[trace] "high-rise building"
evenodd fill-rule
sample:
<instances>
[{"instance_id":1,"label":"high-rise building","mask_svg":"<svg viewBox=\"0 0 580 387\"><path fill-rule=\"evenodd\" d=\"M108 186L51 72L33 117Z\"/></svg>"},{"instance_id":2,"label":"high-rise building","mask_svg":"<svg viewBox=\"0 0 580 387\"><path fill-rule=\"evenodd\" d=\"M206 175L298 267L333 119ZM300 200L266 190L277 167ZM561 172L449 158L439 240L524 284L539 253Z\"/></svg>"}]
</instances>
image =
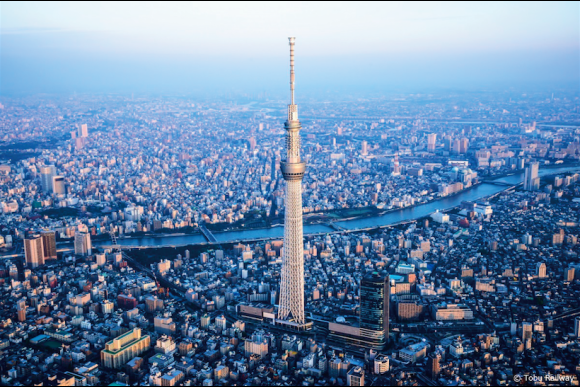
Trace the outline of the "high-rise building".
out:
<instances>
[{"instance_id":1,"label":"high-rise building","mask_svg":"<svg viewBox=\"0 0 580 387\"><path fill-rule=\"evenodd\" d=\"M56 242L56 235L54 231L47 231L41 231L41 235L43 246L43 253L44 259L57 259Z\"/></svg>"},{"instance_id":2,"label":"high-rise building","mask_svg":"<svg viewBox=\"0 0 580 387\"><path fill-rule=\"evenodd\" d=\"M576 338L580 338L580 316L578 316L575 318L574 325L574 334Z\"/></svg>"},{"instance_id":3,"label":"high-rise building","mask_svg":"<svg viewBox=\"0 0 580 387\"><path fill-rule=\"evenodd\" d=\"M567 281L573 281L575 277L575 267L571 267L573 266L566 268L564 271L564 280Z\"/></svg>"},{"instance_id":4,"label":"high-rise building","mask_svg":"<svg viewBox=\"0 0 580 387\"><path fill-rule=\"evenodd\" d=\"M32 268L35 268L39 266L44 264L44 254L43 241L41 235L35 234L24 240L25 257L27 265Z\"/></svg>"},{"instance_id":5,"label":"high-rise building","mask_svg":"<svg viewBox=\"0 0 580 387\"><path fill-rule=\"evenodd\" d=\"M451 151L453 147L453 139L449 136L444 136L443 138L443 142L444 150L449 151Z\"/></svg>"},{"instance_id":6,"label":"high-rise building","mask_svg":"<svg viewBox=\"0 0 580 387\"><path fill-rule=\"evenodd\" d=\"M565 235L565 233L563 229L560 229L559 231L553 234L552 240L552 244L555 245L560 245L564 243Z\"/></svg>"},{"instance_id":7,"label":"high-rise building","mask_svg":"<svg viewBox=\"0 0 580 387\"><path fill-rule=\"evenodd\" d=\"M452 145L452 149L453 153L460 154L466 153L469 147L469 140L466 138L460 138L462 139L457 139L453 140Z\"/></svg>"},{"instance_id":8,"label":"high-rise building","mask_svg":"<svg viewBox=\"0 0 580 387\"><path fill-rule=\"evenodd\" d=\"M92 248L90 234L85 232L77 231L76 230L75 235L74 244L75 254L80 255L91 255Z\"/></svg>"},{"instance_id":9,"label":"high-rise building","mask_svg":"<svg viewBox=\"0 0 580 387\"><path fill-rule=\"evenodd\" d=\"M163 308L164 303L162 299L160 299L156 296L149 296L145 298L145 301L146 311L150 313L154 313L154 312L162 310Z\"/></svg>"},{"instance_id":10,"label":"high-rise building","mask_svg":"<svg viewBox=\"0 0 580 387\"><path fill-rule=\"evenodd\" d=\"M147 351L150 346L150 335L142 335L140 328L133 328L132 330L106 343L105 349L101 351L101 364L107 368L119 369L133 358Z\"/></svg>"},{"instance_id":11,"label":"high-rise building","mask_svg":"<svg viewBox=\"0 0 580 387\"><path fill-rule=\"evenodd\" d=\"M435 150L436 144L436 140L437 134L435 133L429 133L427 136L427 150L431 152L432 152Z\"/></svg>"},{"instance_id":12,"label":"high-rise building","mask_svg":"<svg viewBox=\"0 0 580 387\"><path fill-rule=\"evenodd\" d=\"M368 155L368 144L366 140L364 140L363 139L362 144L361 154L364 156Z\"/></svg>"},{"instance_id":13,"label":"high-rise building","mask_svg":"<svg viewBox=\"0 0 580 387\"><path fill-rule=\"evenodd\" d=\"M388 342L389 334L389 300L390 296L389 281L389 275L381 276L377 271L364 276L360 284L360 334L361 338L365 339L370 347L380 350L383 349Z\"/></svg>"},{"instance_id":14,"label":"high-rise building","mask_svg":"<svg viewBox=\"0 0 580 387\"><path fill-rule=\"evenodd\" d=\"M364 379L365 373L363 368L358 366L350 369L347 374L347 386L364 386Z\"/></svg>"},{"instance_id":15,"label":"high-rise building","mask_svg":"<svg viewBox=\"0 0 580 387\"><path fill-rule=\"evenodd\" d=\"M26 320L26 308L27 310L26 304L26 300L24 299L22 299L17 302L17 309L18 321L21 322L27 321Z\"/></svg>"},{"instance_id":16,"label":"high-rise building","mask_svg":"<svg viewBox=\"0 0 580 387\"><path fill-rule=\"evenodd\" d=\"M218 331L218 332L222 332L226 329L227 323L227 321L224 315L220 315L222 316L216 317L215 321L215 325Z\"/></svg>"},{"instance_id":17,"label":"high-rise building","mask_svg":"<svg viewBox=\"0 0 580 387\"><path fill-rule=\"evenodd\" d=\"M522 331L522 340L524 341L532 338L533 332L533 324L529 322L523 322L521 327Z\"/></svg>"},{"instance_id":18,"label":"high-rise building","mask_svg":"<svg viewBox=\"0 0 580 387\"><path fill-rule=\"evenodd\" d=\"M390 367L390 362L389 357L383 354L378 354L374 360L374 373L380 375L385 373L389 371Z\"/></svg>"},{"instance_id":19,"label":"high-rise building","mask_svg":"<svg viewBox=\"0 0 580 387\"><path fill-rule=\"evenodd\" d=\"M113 313L115 307L114 303L108 300L104 300L101 304L101 312L104 314L109 314Z\"/></svg>"},{"instance_id":20,"label":"high-rise building","mask_svg":"<svg viewBox=\"0 0 580 387\"><path fill-rule=\"evenodd\" d=\"M542 262L540 263L538 263L536 267L537 271L537 274L538 278L546 278L547 274L547 271L546 264Z\"/></svg>"},{"instance_id":21,"label":"high-rise building","mask_svg":"<svg viewBox=\"0 0 580 387\"><path fill-rule=\"evenodd\" d=\"M87 124L82 124L79 126L78 133L78 137L88 137L88 129Z\"/></svg>"},{"instance_id":22,"label":"high-rise building","mask_svg":"<svg viewBox=\"0 0 580 387\"><path fill-rule=\"evenodd\" d=\"M394 158L392 166L392 175L400 175L400 168L399 164L398 153L396 153Z\"/></svg>"},{"instance_id":23,"label":"high-rise building","mask_svg":"<svg viewBox=\"0 0 580 387\"><path fill-rule=\"evenodd\" d=\"M469 147L469 140L466 138L462 138L460 141L460 153L466 153Z\"/></svg>"},{"instance_id":24,"label":"high-rise building","mask_svg":"<svg viewBox=\"0 0 580 387\"><path fill-rule=\"evenodd\" d=\"M278 313L278 319L284 322L290 322L298 328L306 327L304 308L304 268L302 198L301 184L307 164L300 159L300 136L301 124L298 118L297 106L294 100L295 75L294 70L294 48L295 38L291 37L289 41L290 45L290 77L291 103L288 107L288 117L285 123L286 137L286 160L280 163L280 169L286 182L285 203L284 238L280 295L280 303Z\"/></svg>"},{"instance_id":25,"label":"high-rise building","mask_svg":"<svg viewBox=\"0 0 580 387\"><path fill-rule=\"evenodd\" d=\"M440 365L441 355L437 353L432 353L434 354L429 355L427 362L427 370L432 379L436 379L440 372Z\"/></svg>"},{"instance_id":26,"label":"high-rise building","mask_svg":"<svg viewBox=\"0 0 580 387\"><path fill-rule=\"evenodd\" d=\"M248 357L253 354L263 357L268 354L268 340L262 335L260 331L254 333L251 338L246 339L244 346L245 352Z\"/></svg>"},{"instance_id":27,"label":"high-rise building","mask_svg":"<svg viewBox=\"0 0 580 387\"><path fill-rule=\"evenodd\" d=\"M42 190L46 193L53 192L53 178L56 174L56 168L53 164L49 166L44 166L40 168Z\"/></svg>"},{"instance_id":28,"label":"high-rise building","mask_svg":"<svg viewBox=\"0 0 580 387\"><path fill-rule=\"evenodd\" d=\"M206 313L201 318L201 328L204 329L209 329L209 327L211 323L211 319L210 315Z\"/></svg>"},{"instance_id":29,"label":"high-rise building","mask_svg":"<svg viewBox=\"0 0 580 387\"><path fill-rule=\"evenodd\" d=\"M454 139L452 143L452 151L457 154L459 154L461 149L460 139Z\"/></svg>"},{"instance_id":30,"label":"high-rise building","mask_svg":"<svg viewBox=\"0 0 580 387\"><path fill-rule=\"evenodd\" d=\"M533 162L525 169L524 180L524 190L530 191L539 190L540 180L538 176L539 164L538 162Z\"/></svg>"},{"instance_id":31,"label":"high-rise building","mask_svg":"<svg viewBox=\"0 0 580 387\"><path fill-rule=\"evenodd\" d=\"M62 176L53 176L52 181L53 193L57 195L65 194L65 188L64 177Z\"/></svg>"},{"instance_id":32,"label":"high-rise building","mask_svg":"<svg viewBox=\"0 0 580 387\"><path fill-rule=\"evenodd\" d=\"M228 380L227 379L229 375L229 367L222 365L220 365L214 369L214 380L217 382L222 379Z\"/></svg>"}]
</instances>

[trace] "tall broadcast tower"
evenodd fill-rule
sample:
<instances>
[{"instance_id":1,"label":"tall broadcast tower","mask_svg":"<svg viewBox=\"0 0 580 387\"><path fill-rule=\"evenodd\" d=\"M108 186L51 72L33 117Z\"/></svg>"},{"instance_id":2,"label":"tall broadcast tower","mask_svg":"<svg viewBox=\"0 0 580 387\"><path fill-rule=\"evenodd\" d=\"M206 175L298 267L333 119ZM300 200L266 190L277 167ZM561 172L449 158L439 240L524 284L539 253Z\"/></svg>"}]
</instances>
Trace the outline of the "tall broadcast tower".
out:
<instances>
[{"instance_id":1,"label":"tall broadcast tower","mask_svg":"<svg viewBox=\"0 0 580 387\"><path fill-rule=\"evenodd\" d=\"M280 168L286 183L283 257L281 279L280 303L278 313L278 319L297 327L305 326L304 299L304 269L303 236L302 200L301 183L305 173L306 165L300 158L300 136L301 124L298 118L297 106L294 100L294 87L295 83L294 64L294 50L295 38L291 36L289 40L290 48L290 79L291 103L288 107L288 117L285 123L286 137L286 160L280 163Z\"/></svg>"}]
</instances>

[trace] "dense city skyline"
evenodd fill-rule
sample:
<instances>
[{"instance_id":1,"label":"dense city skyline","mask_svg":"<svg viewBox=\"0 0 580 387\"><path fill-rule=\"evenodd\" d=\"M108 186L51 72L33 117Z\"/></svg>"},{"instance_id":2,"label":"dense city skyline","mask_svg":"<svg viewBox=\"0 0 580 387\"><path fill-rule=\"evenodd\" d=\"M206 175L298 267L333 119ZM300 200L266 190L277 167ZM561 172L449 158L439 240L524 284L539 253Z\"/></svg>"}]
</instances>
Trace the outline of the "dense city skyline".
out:
<instances>
[{"instance_id":1,"label":"dense city skyline","mask_svg":"<svg viewBox=\"0 0 580 387\"><path fill-rule=\"evenodd\" d=\"M276 385L281 386L577 385L580 372L580 48L579 3L227 3L2 3L0 90L0 384L64 386L192 386Z\"/></svg>"}]
</instances>

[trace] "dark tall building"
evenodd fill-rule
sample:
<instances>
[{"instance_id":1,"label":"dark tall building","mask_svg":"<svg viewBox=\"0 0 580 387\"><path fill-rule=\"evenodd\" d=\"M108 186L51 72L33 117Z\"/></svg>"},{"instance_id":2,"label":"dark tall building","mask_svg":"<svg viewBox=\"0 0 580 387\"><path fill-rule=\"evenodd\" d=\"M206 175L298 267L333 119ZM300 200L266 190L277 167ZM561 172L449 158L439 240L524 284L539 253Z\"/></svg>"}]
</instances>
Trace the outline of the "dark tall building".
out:
<instances>
[{"instance_id":1,"label":"dark tall building","mask_svg":"<svg viewBox=\"0 0 580 387\"><path fill-rule=\"evenodd\" d=\"M389 283L389 275L381 276L377 271L367 275L361 280L360 287L360 334L362 338L368 341L369 346L379 350L384 349L388 342L389 334L389 300L390 296Z\"/></svg>"},{"instance_id":2,"label":"dark tall building","mask_svg":"<svg viewBox=\"0 0 580 387\"><path fill-rule=\"evenodd\" d=\"M57 259L56 242L56 235L54 231L42 231L41 234L43 245L44 259Z\"/></svg>"},{"instance_id":3,"label":"dark tall building","mask_svg":"<svg viewBox=\"0 0 580 387\"><path fill-rule=\"evenodd\" d=\"M439 354L432 354L428 356L427 365L427 370L429 374L429 376L433 379L437 379L438 376L440 372L440 365L441 355Z\"/></svg>"}]
</instances>

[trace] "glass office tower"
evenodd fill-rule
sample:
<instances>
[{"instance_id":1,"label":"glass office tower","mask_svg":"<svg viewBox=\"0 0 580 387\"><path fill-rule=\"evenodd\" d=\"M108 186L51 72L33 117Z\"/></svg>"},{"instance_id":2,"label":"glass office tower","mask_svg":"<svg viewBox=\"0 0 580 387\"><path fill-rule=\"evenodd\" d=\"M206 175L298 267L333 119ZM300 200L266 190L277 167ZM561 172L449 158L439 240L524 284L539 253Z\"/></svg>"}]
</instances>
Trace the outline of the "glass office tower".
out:
<instances>
[{"instance_id":1,"label":"glass office tower","mask_svg":"<svg viewBox=\"0 0 580 387\"><path fill-rule=\"evenodd\" d=\"M389 279L388 275L382 276L377 271L366 275L361 281L360 286L360 322L361 338L368 341L368 346L378 350L384 349L388 343L389 331L389 300L390 296Z\"/></svg>"}]
</instances>

